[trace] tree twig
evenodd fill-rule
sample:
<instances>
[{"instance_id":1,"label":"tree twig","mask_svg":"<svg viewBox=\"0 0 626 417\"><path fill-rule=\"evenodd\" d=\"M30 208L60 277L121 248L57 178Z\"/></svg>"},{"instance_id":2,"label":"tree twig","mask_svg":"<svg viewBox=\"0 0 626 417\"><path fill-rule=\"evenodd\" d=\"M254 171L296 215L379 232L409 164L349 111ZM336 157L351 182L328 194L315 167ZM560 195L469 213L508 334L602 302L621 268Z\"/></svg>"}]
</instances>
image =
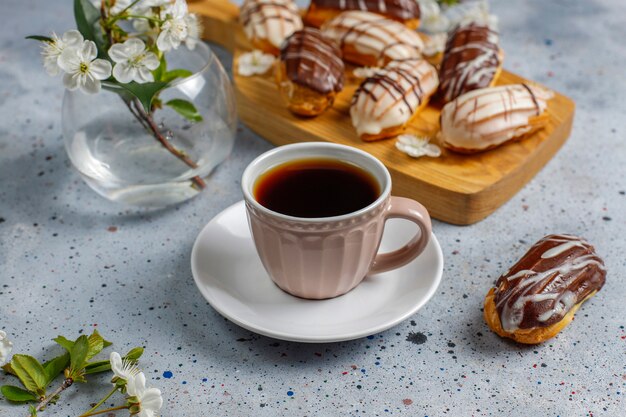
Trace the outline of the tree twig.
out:
<instances>
[{"instance_id":1,"label":"tree twig","mask_svg":"<svg viewBox=\"0 0 626 417\"><path fill-rule=\"evenodd\" d=\"M63 382L53 393L46 397L38 404L35 410L40 411L44 409L50 402L62 392L73 384L73 378L66 378Z\"/></svg>"},{"instance_id":2,"label":"tree twig","mask_svg":"<svg viewBox=\"0 0 626 417\"><path fill-rule=\"evenodd\" d=\"M131 103L137 113L140 117L148 126L153 133L156 139L171 153L190 167L194 169L198 167L198 166L195 162L182 152L177 149L170 143L168 139L164 137L155 123L150 114L145 111L140 103L137 102L137 99L133 99ZM196 186L200 189L206 188L206 184L203 179L198 176L196 176L191 179Z\"/></svg>"}]
</instances>

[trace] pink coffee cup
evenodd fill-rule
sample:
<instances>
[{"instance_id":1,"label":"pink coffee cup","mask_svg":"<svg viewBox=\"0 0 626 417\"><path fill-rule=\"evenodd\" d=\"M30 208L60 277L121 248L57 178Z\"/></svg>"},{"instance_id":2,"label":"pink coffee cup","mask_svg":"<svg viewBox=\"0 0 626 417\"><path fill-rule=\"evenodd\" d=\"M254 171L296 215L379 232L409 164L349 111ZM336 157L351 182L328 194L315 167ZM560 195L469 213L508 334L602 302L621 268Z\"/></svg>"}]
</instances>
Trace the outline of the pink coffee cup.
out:
<instances>
[{"instance_id":1,"label":"pink coffee cup","mask_svg":"<svg viewBox=\"0 0 626 417\"><path fill-rule=\"evenodd\" d=\"M366 276L399 268L416 258L426 247L431 235L431 221L427 210L419 203L410 199L391 196L391 177L385 166L377 159L364 151L344 145L318 142L308 142L277 147L261 155L249 164L242 177L242 186L249 223L258 254L267 272L276 285L286 292L299 297L311 299L326 299L344 294L358 285ZM289 162L308 158L323 158L334 159L356 165L374 177L382 191L375 201L362 209L340 216L317 218L303 218L286 215L268 209L255 200L253 189L259 176L276 166ZM404 246L389 253L377 254L386 219L400 218L412 221L419 227L419 232Z\"/></svg>"}]
</instances>

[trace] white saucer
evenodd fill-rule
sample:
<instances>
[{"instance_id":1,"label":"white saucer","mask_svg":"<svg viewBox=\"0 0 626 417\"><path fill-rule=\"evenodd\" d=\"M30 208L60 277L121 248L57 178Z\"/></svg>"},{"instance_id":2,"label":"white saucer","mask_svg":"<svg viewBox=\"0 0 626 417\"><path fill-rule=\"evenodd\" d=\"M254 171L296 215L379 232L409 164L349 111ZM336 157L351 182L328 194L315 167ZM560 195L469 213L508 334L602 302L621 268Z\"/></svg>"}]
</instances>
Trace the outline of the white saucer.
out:
<instances>
[{"instance_id":1,"label":"white saucer","mask_svg":"<svg viewBox=\"0 0 626 417\"><path fill-rule=\"evenodd\" d=\"M191 257L191 268L197 286L204 297L216 311L238 325L257 333L279 339L302 342L333 342L355 339L383 331L406 319L418 311L434 294L441 280L443 268L443 255L438 242L434 235L423 253L408 265L393 271L368 277L356 288L343 296L326 300L306 300L286 294L273 283L263 267L255 249L247 222L244 203L240 201L218 214L201 231L194 244ZM410 239L417 228L408 221L392 219L387 223L381 246L381 251L389 251L400 247Z\"/></svg>"}]
</instances>

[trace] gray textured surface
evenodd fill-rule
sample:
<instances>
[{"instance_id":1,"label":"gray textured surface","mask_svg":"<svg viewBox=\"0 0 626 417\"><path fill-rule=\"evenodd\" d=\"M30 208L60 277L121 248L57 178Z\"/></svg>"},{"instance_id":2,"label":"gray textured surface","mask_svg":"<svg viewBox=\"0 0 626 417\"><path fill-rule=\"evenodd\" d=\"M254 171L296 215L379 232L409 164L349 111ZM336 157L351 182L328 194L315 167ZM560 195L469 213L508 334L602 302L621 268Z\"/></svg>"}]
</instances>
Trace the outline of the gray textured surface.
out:
<instances>
[{"instance_id":1,"label":"gray textured surface","mask_svg":"<svg viewBox=\"0 0 626 417\"><path fill-rule=\"evenodd\" d=\"M122 351L137 344L147 346L141 363L151 383L162 390L166 399L163 416L328 415L494 416L511 415L573 416L617 416L626 414L626 238L626 152L625 131L626 3L616 0L495 2L492 9L499 15L507 68L571 96L578 104L573 134L565 146L531 183L489 218L468 228L435 222L434 229L442 245L446 261L443 282L435 297L417 315L380 335L344 343L308 345L278 341L252 334L221 318L200 296L191 277L189 258L192 244L201 227L222 209L241 199L238 180L246 163L271 146L242 125L233 155L216 171L205 194L179 207L150 214L137 213L107 202L91 191L71 168L63 148L60 125L61 82L44 75L37 45L22 38L31 33L61 32L73 26L69 1L2 0L0 34L0 324L14 342L16 351L44 358L58 351L50 340L58 334L73 336L96 327ZM572 325L550 342L536 347L522 347L500 339L487 328L481 317L482 300L492 282L537 239L552 231L585 235L605 259L609 273L605 288L581 309ZM72 417L87 409L108 382L97 378L93 388L78 387L84 395L69 394L43 415ZM0 401L0 416L22 415L24 410ZM426 334L427 342L418 345L406 339L411 332ZM172 371L172 378L163 378L164 371Z\"/></svg>"}]
</instances>

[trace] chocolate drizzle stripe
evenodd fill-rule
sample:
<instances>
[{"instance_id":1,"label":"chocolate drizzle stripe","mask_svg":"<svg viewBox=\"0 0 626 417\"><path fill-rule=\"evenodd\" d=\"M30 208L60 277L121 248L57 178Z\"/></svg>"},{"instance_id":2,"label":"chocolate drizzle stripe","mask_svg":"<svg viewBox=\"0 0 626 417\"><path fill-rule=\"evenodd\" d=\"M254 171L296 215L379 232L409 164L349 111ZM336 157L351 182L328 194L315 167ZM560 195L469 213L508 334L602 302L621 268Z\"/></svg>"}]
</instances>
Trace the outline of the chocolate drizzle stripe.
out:
<instances>
[{"instance_id":1,"label":"chocolate drizzle stripe","mask_svg":"<svg viewBox=\"0 0 626 417\"><path fill-rule=\"evenodd\" d=\"M450 101L468 91L489 86L495 75L500 63L500 53L498 45L498 34L487 26L473 23L459 26L453 30L447 41L440 72L440 91L445 101Z\"/></svg>"},{"instance_id":2,"label":"chocolate drizzle stripe","mask_svg":"<svg viewBox=\"0 0 626 417\"><path fill-rule=\"evenodd\" d=\"M413 0L312 0L311 4L317 8L324 9L332 9L340 11L358 10L363 11L367 11L381 14L395 19L402 20L418 19L420 16L420 9L417 1Z\"/></svg>"},{"instance_id":3,"label":"chocolate drizzle stripe","mask_svg":"<svg viewBox=\"0 0 626 417\"><path fill-rule=\"evenodd\" d=\"M596 255L593 247L584 240L570 235L550 235L542 239L530 248L526 254L507 272L498 279L494 298L503 328L507 331L514 331L519 328L525 329L549 326L561 320L573 307L603 286L606 274L603 261Z\"/></svg>"},{"instance_id":4,"label":"chocolate drizzle stripe","mask_svg":"<svg viewBox=\"0 0 626 417\"><path fill-rule=\"evenodd\" d=\"M305 86L323 94L327 94L333 91L339 91L343 88L344 68L343 62L340 58L341 52L335 44L324 38L319 30L312 28L305 28L294 33L282 44L280 55L281 61L285 63L286 75L293 82Z\"/></svg>"},{"instance_id":5,"label":"chocolate drizzle stripe","mask_svg":"<svg viewBox=\"0 0 626 417\"><path fill-rule=\"evenodd\" d=\"M425 96L433 93L437 86L437 76L435 68L422 59L414 59L400 63L394 62L362 82L352 98L351 105L351 114L353 122L359 133L376 130L375 126L385 127L401 125L408 121L425 99Z\"/></svg>"},{"instance_id":6,"label":"chocolate drizzle stripe","mask_svg":"<svg viewBox=\"0 0 626 417\"><path fill-rule=\"evenodd\" d=\"M527 90L531 97L536 107L537 111L537 115L538 117L541 113L541 109L536 97L534 93L530 87L526 84L524 83L520 84Z\"/></svg>"}]
</instances>

